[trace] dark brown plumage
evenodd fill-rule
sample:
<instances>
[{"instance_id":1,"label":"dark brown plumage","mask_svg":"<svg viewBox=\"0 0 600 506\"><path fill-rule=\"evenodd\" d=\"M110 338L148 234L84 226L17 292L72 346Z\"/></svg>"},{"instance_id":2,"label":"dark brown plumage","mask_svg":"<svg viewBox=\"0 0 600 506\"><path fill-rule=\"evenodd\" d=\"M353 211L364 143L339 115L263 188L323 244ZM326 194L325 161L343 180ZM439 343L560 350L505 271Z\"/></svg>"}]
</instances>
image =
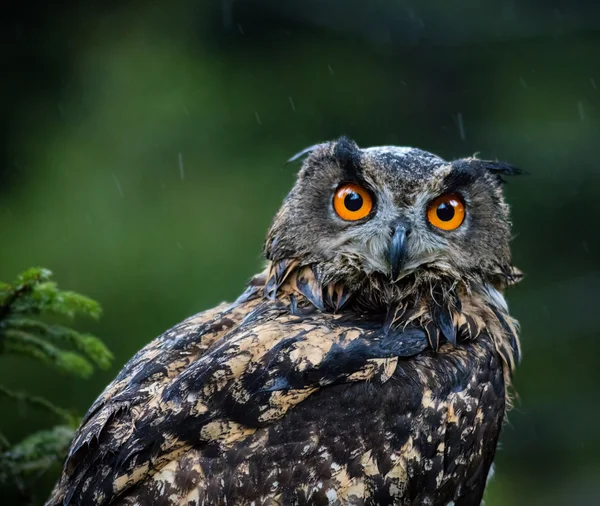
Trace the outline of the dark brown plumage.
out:
<instances>
[{"instance_id":1,"label":"dark brown plumage","mask_svg":"<svg viewBox=\"0 0 600 506\"><path fill-rule=\"evenodd\" d=\"M501 291L521 276L510 261L508 210L502 196L500 177L516 171L506 164L467 159L451 163L419 150L389 147L362 150L345 138L311 148L296 183L275 220L266 243L267 269L251 281L246 291L234 304L224 304L182 322L137 353L89 410L73 442L64 471L47 505L385 505L479 505L505 413L511 372L520 357L516 323L509 315ZM357 221L339 219L332 207L333 194L345 182L359 185L373 197L373 210ZM426 218L431 200L445 194L458 195L466 210L464 221L456 230L437 230ZM352 195L351 212L355 212L357 195Z\"/></svg>"}]
</instances>

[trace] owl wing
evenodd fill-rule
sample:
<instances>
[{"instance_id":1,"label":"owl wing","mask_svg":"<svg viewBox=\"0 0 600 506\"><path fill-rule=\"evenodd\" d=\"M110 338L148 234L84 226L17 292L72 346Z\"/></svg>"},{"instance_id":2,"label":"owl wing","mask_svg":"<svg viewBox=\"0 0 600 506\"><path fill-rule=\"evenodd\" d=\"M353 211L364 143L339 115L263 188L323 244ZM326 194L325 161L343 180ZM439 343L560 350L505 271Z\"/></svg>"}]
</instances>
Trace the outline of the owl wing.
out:
<instances>
[{"instance_id":1,"label":"owl wing","mask_svg":"<svg viewBox=\"0 0 600 506\"><path fill-rule=\"evenodd\" d=\"M191 446L155 473L138 482L117 501L118 505L198 506L203 504L264 505L276 506L293 505L368 506L434 504L479 505L494 453L504 411L502 369L498 359L489 353L487 335L482 335L483 345L467 345L457 353L446 346L436 355L428 349L409 360L399 356L394 374L385 381L386 374L362 370L370 379L360 380L356 376L319 388L279 418L240 434L232 422L209 424L210 431L221 436L203 444Z\"/></svg>"},{"instance_id":2,"label":"owl wing","mask_svg":"<svg viewBox=\"0 0 600 506\"><path fill-rule=\"evenodd\" d=\"M288 306L276 300L261 301L252 291L235 304L218 308L187 320L169 331L138 353L94 404L86 416L72 444L61 479L47 504L101 505L112 503L118 496L148 480L193 449L244 441L260 429L281 420L304 400L335 385L370 382L381 385L391 377L401 357L414 356L428 347L428 338L421 329L384 330L380 322L371 322L314 311L291 315Z\"/></svg>"}]
</instances>

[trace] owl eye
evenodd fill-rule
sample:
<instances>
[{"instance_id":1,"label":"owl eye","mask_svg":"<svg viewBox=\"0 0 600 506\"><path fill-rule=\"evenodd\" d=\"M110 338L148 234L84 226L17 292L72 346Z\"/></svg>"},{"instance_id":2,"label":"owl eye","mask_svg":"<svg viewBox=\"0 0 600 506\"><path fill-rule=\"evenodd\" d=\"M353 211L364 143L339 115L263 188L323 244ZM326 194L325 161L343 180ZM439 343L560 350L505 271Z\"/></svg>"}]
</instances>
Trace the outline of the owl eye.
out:
<instances>
[{"instance_id":1,"label":"owl eye","mask_svg":"<svg viewBox=\"0 0 600 506\"><path fill-rule=\"evenodd\" d=\"M443 230L451 231L456 229L463 223L465 216L465 206L461 198L455 194L447 194L434 199L429 205L427 212L428 221L434 226Z\"/></svg>"},{"instance_id":2,"label":"owl eye","mask_svg":"<svg viewBox=\"0 0 600 506\"><path fill-rule=\"evenodd\" d=\"M364 218L371 212L373 205L372 197L366 189L357 184L348 183L341 186L336 190L333 200L333 205L335 210L339 217L347 221L355 221Z\"/></svg>"}]
</instances>

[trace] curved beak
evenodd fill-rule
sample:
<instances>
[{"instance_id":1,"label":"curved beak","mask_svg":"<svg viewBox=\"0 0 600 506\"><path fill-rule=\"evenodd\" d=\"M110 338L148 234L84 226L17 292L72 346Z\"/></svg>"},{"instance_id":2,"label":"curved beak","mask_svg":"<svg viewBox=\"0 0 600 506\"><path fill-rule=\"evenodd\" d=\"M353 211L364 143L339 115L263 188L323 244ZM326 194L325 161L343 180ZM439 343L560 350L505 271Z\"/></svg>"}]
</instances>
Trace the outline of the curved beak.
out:
<instances>
[{"instance_id":1,"label":"curved beak","mask_svg":"<svg viewBox=\"0 0 600 506\"><path fill-rule=\"evenodd\" d=\"M391 240L387 254L387 259L391 269L391 276L394 281L397 279L402 269L406 259L406 244L407 228L405 224L397 224L393 230Z\"/></svg>"}]
</instances>

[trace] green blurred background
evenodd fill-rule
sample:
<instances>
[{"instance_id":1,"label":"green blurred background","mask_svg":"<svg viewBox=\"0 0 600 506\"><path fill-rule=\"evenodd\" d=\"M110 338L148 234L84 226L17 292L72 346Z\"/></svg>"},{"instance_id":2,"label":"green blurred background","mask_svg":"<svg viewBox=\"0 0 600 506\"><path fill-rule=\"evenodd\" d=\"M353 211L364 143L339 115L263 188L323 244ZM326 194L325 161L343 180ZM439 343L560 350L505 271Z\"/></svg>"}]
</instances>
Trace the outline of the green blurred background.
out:
<instances>
[{"instance_id":1,"label":"green blurred background","mask_svg":"<svg viewBox=\"0 0 600 506\"><path fill-rule=\"evenodd\" d=\"M1 25L0 204L0 279L8 281L31 264L50 267L63 288L80 291L100 301L106 312L99 323L80 322L80 327L102 336L117 357L113 369L78 382L23 360L0 357L0 383L42 395L82 413L136 350L181 319L224 300L232 300L242 291L245 281L262 266L261 246L271 219L294 179L297 166L283 166L288 156L310 144L346 134L362 145L392 144L417 146L449 158L472 155L509 161L531 173L510 182L506 190L513 209L515 262L528 276L507 294L514 315L521 321L524 358L515 380L519 396L502 435L495 476L487 492L486 505L600 505L600 361L598 352L600 287L600 169L600 2L530 0L398 1L183 0L170 2L67 2L63 4L22 2L3 8ZM53 423L45 414L0 403L0 427L12 441ZM37 480L41 496L56 476Z\"/></svg>"}]
</instances>

